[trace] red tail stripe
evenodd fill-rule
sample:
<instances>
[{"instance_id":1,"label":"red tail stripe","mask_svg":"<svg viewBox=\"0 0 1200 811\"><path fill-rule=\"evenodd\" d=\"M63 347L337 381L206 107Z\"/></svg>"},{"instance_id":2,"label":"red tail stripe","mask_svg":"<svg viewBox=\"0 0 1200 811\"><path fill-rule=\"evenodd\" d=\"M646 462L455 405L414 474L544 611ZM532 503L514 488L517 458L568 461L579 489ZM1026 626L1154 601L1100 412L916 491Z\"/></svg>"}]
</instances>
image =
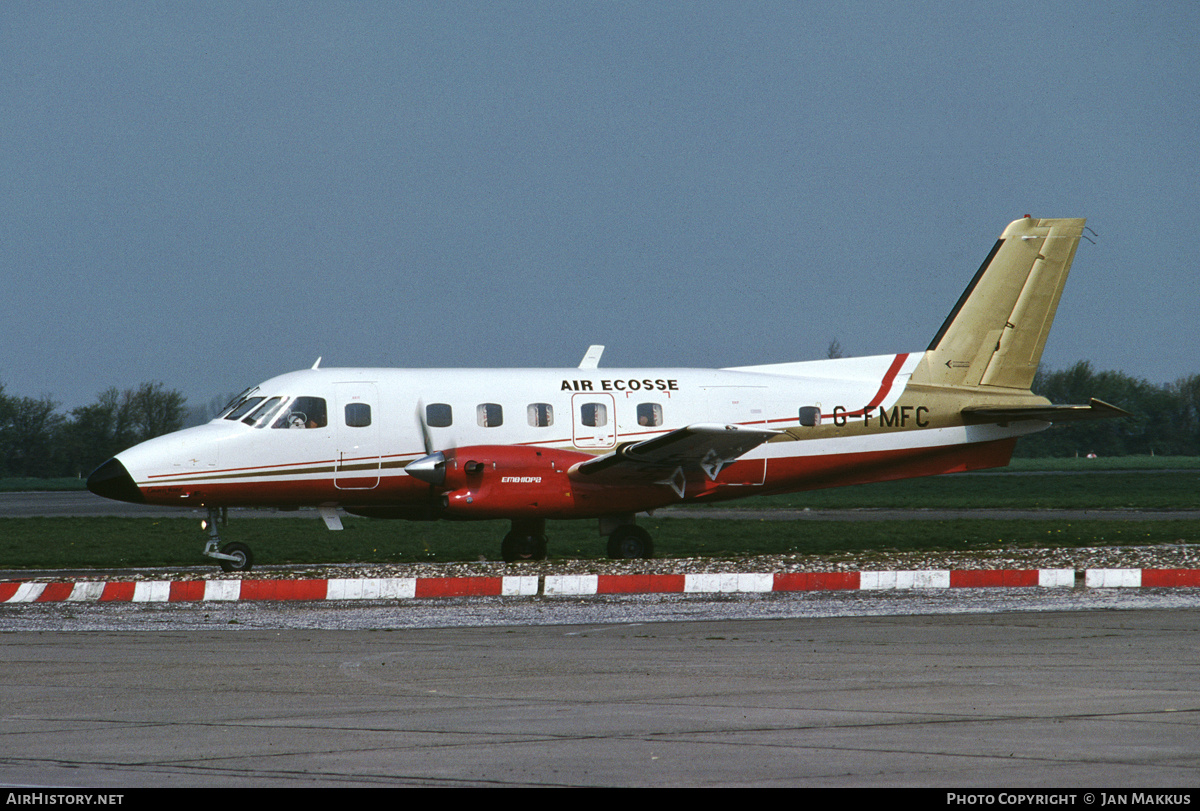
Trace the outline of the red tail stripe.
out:
<instances>
[{"instance_id":1,"label":"red tail stripe","mask_svg":"<svg viewBox=\"0 0 1200 811\"><path fill-rule=\"evenodd\" d=\"M880 386L876 393L866 406L856 411L841 413L841 417L851 417L862 416L867 409L877 407L886 397L890 391L899 372L911 353L897 354L881 381ZM833 414L823 414L822 418L831 418Z\"/></svg>"}]
</instances>

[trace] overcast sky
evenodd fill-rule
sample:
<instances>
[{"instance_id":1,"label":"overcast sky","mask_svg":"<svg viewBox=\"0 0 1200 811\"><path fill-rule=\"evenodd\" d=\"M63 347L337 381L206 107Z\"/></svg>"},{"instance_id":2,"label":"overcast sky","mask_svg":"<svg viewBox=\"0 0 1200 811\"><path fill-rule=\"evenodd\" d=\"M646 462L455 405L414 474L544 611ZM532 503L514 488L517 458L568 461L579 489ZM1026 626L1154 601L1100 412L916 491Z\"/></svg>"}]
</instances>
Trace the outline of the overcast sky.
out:
<instances>
[{"instance_id":1,"label":"overcast sky","mask_svg":"<svg viewBox=\"0 0 1200 811\"><path fill-rule=\"evenodd\" d=\"M159 380L199 404L324 357L323 366L576 366L590 343L607 344L602 366L726 366L824 357L833 338L852 356L923 350L1005 225L1017 217L1085 217L1100 237L1081 245L1043 361L1058 369L1082 359L1162 384L1199 371L1200 3L491 2L79 3L10 1L0 4L0 245L3 333L0 379L8 394L55 397L67 409L93 401L104 388Z\"/></svg>"}]
</instances>

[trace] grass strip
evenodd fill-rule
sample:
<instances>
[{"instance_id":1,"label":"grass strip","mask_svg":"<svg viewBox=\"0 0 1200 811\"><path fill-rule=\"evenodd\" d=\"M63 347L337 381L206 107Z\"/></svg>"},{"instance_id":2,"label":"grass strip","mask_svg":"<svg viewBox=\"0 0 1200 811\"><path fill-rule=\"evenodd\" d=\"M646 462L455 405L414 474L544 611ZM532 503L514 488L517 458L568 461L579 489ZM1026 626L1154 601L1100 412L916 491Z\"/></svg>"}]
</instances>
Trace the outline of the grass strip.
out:
<instances>
[{"instance_id":1,"label":"grass strip","mask_svg":"<svg viewBox=\"0 0 1200 811\"><path fill-rule=\"evenodd\" d=\"M740 557L752 555L862 553L886 551L974 551L1010 548L1043 548L1196 543L1200 536L1200 520L1116 521L996 520L972 519L851 522L843 521L780 521L652 518L640 521L654 536L657 558ZM348 518L343 532L329 532L318 519L236 519L222 530L222 540L250 544L258 565L287 564L452 562L497 559L507 521L417 523ZM206 538L194 519L108 518L0 518L0 568L114 568L200 565L212 562L200 555ZM594 521L565 521L548 523L551 559L605 559L605 542L597 535Z\"/></svg>"},{"instance_id":2,"label":"grass strip","mask_svg":"<svg viewBox=\"0 0 1200 811\"><path fill-rule=\"evenodd\" d=\"M1032 509L1134 509L1167 510L1200 509L1200 470L1194 471L1059 473L1030 473L1023 475L954 474L771 496L753 497L720 503L721 507L753 509L839 509L872 508L912 509L927 508L954 509L991 508Z\"/></svg>"}]
</instances>

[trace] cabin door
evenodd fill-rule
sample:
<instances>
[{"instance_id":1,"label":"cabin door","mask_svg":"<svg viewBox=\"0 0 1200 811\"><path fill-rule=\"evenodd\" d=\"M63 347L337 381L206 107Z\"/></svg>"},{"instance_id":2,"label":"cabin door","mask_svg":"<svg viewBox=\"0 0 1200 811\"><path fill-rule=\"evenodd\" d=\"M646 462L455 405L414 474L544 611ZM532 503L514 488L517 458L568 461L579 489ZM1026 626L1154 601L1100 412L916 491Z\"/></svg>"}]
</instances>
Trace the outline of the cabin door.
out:
<instances>
[{"instance_id":1,"label":"cabin door","mask_svg":"<svg viewBox=\"0 0 1200 811\"><path fill-rule=\"evenodd\" d=\"M335 460L334 484L338 489L355 490L373 489L379 485L381 464L378 423L378 395L374 383L338 383L336 387L337 411L331 416L336 425L337 448Z\"/></svg>"},{"instance_id":2,"label":"cabin door","mask_svg":"<svg viewBox=\"0 0 1200 811\"><path fill-rule=\"evenodd\" d=\"M615 400L612 394L594 393L576 393L572 398L573 443L579 449L601 449L612 448L616 441L616 429Z\"/></svg>"}]
</instances>

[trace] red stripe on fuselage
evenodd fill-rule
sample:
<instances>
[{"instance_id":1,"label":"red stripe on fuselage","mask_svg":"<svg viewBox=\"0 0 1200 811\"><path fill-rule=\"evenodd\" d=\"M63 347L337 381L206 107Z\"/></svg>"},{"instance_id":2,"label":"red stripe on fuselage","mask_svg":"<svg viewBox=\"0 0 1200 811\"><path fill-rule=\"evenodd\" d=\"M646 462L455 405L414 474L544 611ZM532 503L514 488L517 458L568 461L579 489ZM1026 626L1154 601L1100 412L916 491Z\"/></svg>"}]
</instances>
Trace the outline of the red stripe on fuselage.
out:
<instances>
[{"instance_id":1,"label":"red stripe on fuselage","mask_svg":"<svg viewBox=\"0 0 1200 811\"><path fill-rule=\"evenodd\" d=\"M840 416L847 417L863 416L868 409L876 408L888 395L901 368L902 368L910 353L896 355L884 376L877 392L865 407L856 411L844 413ZM821 415L824 417L830 417L833 415Z\"/></svg>"},{"instance_id":2,"label":"red stripe on fuselage","mask_svg":"<svg viewBox=\"0 0 1200 811\"><path fill-rule=\"evenodd\" d=\"M855 411L840 412L838 416L843 417L862 417L867 409L877 408L886 398L890 392L900 371L911 353L905 353L895 356L888 369L881 380L879 388L866 406ZM790 423L794 424L798 421L794 415L782 418L737 423L742 425ZM835 415L822 413L822 419L831 419Z\"/></svg>"},{"instance_id":3,"label":"red stripe on fuselage","mask_svg":"<svg viewBox=\"0 0 1200 811\"><path fill-rule=\"evenodd\" d=\"M903 479L989 468L1002 467L1008 464L1016 439L1010 438L977 443L917 448L910 448L830 455L772 458L768 460L766 481L762 486L753 488L755 495L767 495ZM719 487L711 490L696 501L733 499L748 495L745 488Z\"/></svg>"},{"instance_id":4,"label":"red stripe on fuselage","mask_svg":"<svg viewBox=\"0 0 1200 811\"><path fill-rule=\"evenodd\" d=\"M885 450L844 454L772 458L767 460L765 481L760 485L747 485L745 475L722 481L737 472L730 466L714 483L703 477L689 478L686 500L682 500L666 485L592 486L579 482L570 482L571 496L554 509L530 508L544 518L587 518L623 512L636 512L681 503L699 503L731 500L750 495L785 493L1005 466L1011 456L1015 437L973 444ZM233 506L256 505L338 504L351 507L428 507L436 513L438 498L427 483L403 475L381 478L378 488L350 490L336 488L332 478L257 482L210 482L191 501L212 505ZM494 514L480 501L478 516L462 515L447 516L459 519L513 517L508 514ZM180 504L177 497L147 492L148 502Z\"/></svg>"},{"instance_id":5,"label":"red stripe on fuselage","mask_svg":"<svg viewBox=\"0 0 1200 811\"><path fill-rule=\"evenodd\" d=\"M905 353L896 356L893 362L886 373L883 379L879 390L868 406L873 407L878 406L882 402L886 395L890 390L900 370L909 356L909 353Z\"/></svg>"}]
</instances>

